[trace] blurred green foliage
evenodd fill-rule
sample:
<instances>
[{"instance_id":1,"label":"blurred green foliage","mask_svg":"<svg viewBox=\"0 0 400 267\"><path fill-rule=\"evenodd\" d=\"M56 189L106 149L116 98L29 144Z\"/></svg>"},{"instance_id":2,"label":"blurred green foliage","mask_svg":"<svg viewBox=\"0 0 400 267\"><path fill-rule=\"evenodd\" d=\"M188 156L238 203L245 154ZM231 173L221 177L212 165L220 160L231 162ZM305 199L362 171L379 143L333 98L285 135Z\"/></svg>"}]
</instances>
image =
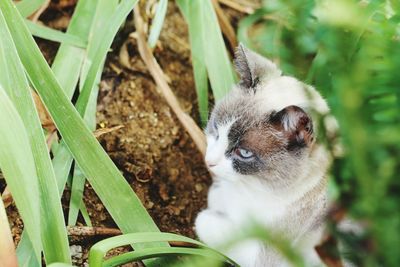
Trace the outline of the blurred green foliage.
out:
<instances>
[{"instance_id":1,"label":"blurred green foliage","mask_svg":"<svg viewBox=\"0 0 400 267\"><path fill-rule=\"evenodd\" d=\"M345 151L345 156L334 161L332 172L332 177L339 191L338 203L347 211L347 215L367 223L367 231L361 236L351 236L336 229L331 229L335 236L350 247L349 258L360 266L398 266L400 262L400 129L400 6L399 0L375 1L362 1L340 0L333 1L291 0L265 0L261 9L240 21L238 32L239 40L249 47L272 59L280 65L283 71L315 86L328 101L333 113L339 121L341 136Z\"/></svg>"}]
</instances>

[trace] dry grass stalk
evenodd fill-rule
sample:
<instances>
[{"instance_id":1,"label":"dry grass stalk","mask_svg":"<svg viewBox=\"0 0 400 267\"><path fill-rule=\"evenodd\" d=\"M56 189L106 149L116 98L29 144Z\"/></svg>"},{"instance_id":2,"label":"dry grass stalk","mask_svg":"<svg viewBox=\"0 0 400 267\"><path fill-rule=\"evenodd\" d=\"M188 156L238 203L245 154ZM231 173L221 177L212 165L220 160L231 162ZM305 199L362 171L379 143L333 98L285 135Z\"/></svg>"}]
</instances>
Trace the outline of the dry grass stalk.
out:
<instances>
[{"instance_id":1,"label":"dry grass stalk","mask_svg":"<svg viewBox=\"0 0 400 267\"><path fill-rule=\"evenodd\" d=\"M43 12L47 9L51 1L50 0L46 0L42 6L33 14L28 18L33 22L37 23L40 16L41 16Z\"/></svg>"},{"instance_id":2,"label":"dry grass stalk","mask_svg":"<svg viewBox=\"0 0 400 267\"><path fill-rule=\"evenodd\" d=\"M50 115L47 110L38 94L33 90L31 90L31 92L37 111L43 128L47 130L50 133L54 132L56 129L56 127Z\"/></svg>"},{"instance_id":3,"label":"dry grass stalk","mask_svg":"<svg viewBox=\"0 0 400 267\"><path fill-rule=\"evenodd\" d=\"M241 4L236 2L237 1L227 0L218 0L220 3L224 5L242 13L249 14L255 13L254 12L254 8L249 6L245 6Z\"/></svg>"},{"instance_id":4,"label":"dry grass stalk","mask_svg":"<svg viewBox=\"0 0 400 267\"><path fill-rule=\"evenodd\" d=\"M1 195L2 200L4 204L5 209L6 208L11 205L11 204L13 201L12 195L11 194L9 190L8 191L8 186L6 186L6 187Z\"/></svg>"},{"instance_id":5,"label":"dry grass stalk","mask_svg":"<svg viewBox=\"0 0 400 267\"><path fill-rule=\"evenodd\" d=\"M192 118L183 111L176 97L169 86L165 78L165 76L161 68L155 58L150 48L147 43L145 35L143 31L143 20L140 14L138 6L135 6L134 15L135 21L135 25L139 52L142 58L148 69L163 95L168 104L171 108L183 126L189 134L195 143L200 152L205 156L206 142L205 137L201 129L197 125Z\"/></svg>"},{"instance_id":6,"label":"dry grass stalk","mask_svg":"<svg viewBox=\"0 0 400 267\"><path fill-rule=\"evenodd\" d=\"M115 236L120 235L122 234L121 230L114 228L99 227L79 226L69 226L67 227L68 235L73 236L99 236L97 235L106 236Z\"/></svg>"},{"instance_id":7,"label":"dry grass stalk","mask_svg":"<svg viewBox=\"0 0 400 267\"><path fill-rule=\"evenodd\" d=\"M226 38L227 38L231 51L235 51L235 50L237 46L237 41L235 32L230 22L226 16L225 15L219 4L218 0L212 0L212 3L217 15L218 20L221 27L221 29Z\"/></svg>"},{"instance_id":8,"label":"dry grass stalk","mask_svg":"<svg viewBox=\"0 0 400 267\"><path fill-rule=\"evenodd\" d=\"M123 126L125 125L119 125L109 128L102 128L96 129L93 133L96 138L98 138L103 135L120 129L125 127Z\"/></svg>"}]
</instances>

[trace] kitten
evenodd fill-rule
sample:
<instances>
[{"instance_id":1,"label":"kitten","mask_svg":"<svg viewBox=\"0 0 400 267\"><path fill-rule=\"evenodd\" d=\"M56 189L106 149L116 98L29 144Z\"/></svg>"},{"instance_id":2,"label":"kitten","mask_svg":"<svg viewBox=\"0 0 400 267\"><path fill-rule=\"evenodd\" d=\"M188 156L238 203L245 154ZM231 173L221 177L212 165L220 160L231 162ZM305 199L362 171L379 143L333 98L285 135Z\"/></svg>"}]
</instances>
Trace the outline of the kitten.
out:
<instances>
[{"instance_id":1,"label":"kitten","mask_svg":"<svg viewBox=\"0 0 400 267\"><path fill-rule=\"evenodd\" d=\"M327 212L327 185L326 174L330 161L327 151L316 139L316 121L312 119L314 115L325 115L329 113L329 108L324 100L315 89L291 77L284 76L274 63L240 45L236 51L235 66L242 80L225 97L217 103L210 117L206 130L208 144L205 161L213 177L213 183L209 191L207 208L198 214L195 224L196 232L201 240L212 247L216 247L230 240L251 220L281 234L302 254L308 266L323 265L313 247L321 241L324 218ZM275 249L255 240L247 240L225 253L242 266L288 266L286 260Z\"/></svg>"}]
</instances>

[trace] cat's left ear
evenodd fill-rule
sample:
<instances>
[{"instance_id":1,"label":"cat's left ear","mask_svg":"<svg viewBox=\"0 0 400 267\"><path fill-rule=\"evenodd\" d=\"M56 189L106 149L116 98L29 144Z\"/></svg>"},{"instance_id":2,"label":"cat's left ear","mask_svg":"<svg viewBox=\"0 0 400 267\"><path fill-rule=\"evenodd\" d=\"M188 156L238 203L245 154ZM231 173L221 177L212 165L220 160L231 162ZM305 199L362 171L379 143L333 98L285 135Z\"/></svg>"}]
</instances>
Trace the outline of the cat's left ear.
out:
<instances>
[{"instance_id":1,"label":"cat's left ear","mask_svg":"<svg viewBox=\"0 0 400 267\"><path fill-rule=\"evenodd\" d=\"M273 62L262 56L246 48L243 44L239 44L236 51L234 61L236 69L239 74L241 78L240 85L245 88L253 88L262 80L280 76L282 72L278 68Z\"/></svg>"},{"instance_id":2,"label":"cat's left ear","mask_svg":"<svg viewBox=\"0 0 400 267\"><path fill-rule=\"evenodd\" d=\"M275 128L283 132L285 137L288 138L288 149L293 150L299 148L311 146L314 141L313 123L311 118L304 110L297 106L293 105L287 107L276 113L271 116L270 121Z\"/></svg>"}]
</instances>

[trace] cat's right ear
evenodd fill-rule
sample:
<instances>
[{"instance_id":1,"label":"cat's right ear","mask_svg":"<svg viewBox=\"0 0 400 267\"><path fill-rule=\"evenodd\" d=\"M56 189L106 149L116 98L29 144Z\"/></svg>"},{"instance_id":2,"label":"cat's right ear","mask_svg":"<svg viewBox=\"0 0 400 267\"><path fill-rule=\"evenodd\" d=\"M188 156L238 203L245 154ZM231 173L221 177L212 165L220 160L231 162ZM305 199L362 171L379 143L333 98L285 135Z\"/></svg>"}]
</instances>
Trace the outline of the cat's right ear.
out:
<instances>
[{"instance_id":1,"label":"cat's right ear","mask_svg":"<svg viewBox=\"0 0 400 267\"><path fill-rule=\"evenodd\" d=\"M240 81L240 85L245 88L254 89L258 83L262 80L268 79L274 77L279 77L281 74L281 72L273 62L262 56L248 49L241 43L240 43L236 50L234 63L237 71L239 74L241 79Z\"/></svg>"},{"instance_id":2,"label":"cat's right ear","mask_svg":"<svg viewBox=\"0 0 400 267\"><path fill-rule=\"evenodd\" d=\"M312 145L314 141L313 123L311 118L304 110L297 106L292 105L287 107L276 113L272 114L270 121L274 127L278 130L282 132L287 139L288 144L288 148L292 150L298 148L308 147Z\"/></svg>"}]
</instances>

